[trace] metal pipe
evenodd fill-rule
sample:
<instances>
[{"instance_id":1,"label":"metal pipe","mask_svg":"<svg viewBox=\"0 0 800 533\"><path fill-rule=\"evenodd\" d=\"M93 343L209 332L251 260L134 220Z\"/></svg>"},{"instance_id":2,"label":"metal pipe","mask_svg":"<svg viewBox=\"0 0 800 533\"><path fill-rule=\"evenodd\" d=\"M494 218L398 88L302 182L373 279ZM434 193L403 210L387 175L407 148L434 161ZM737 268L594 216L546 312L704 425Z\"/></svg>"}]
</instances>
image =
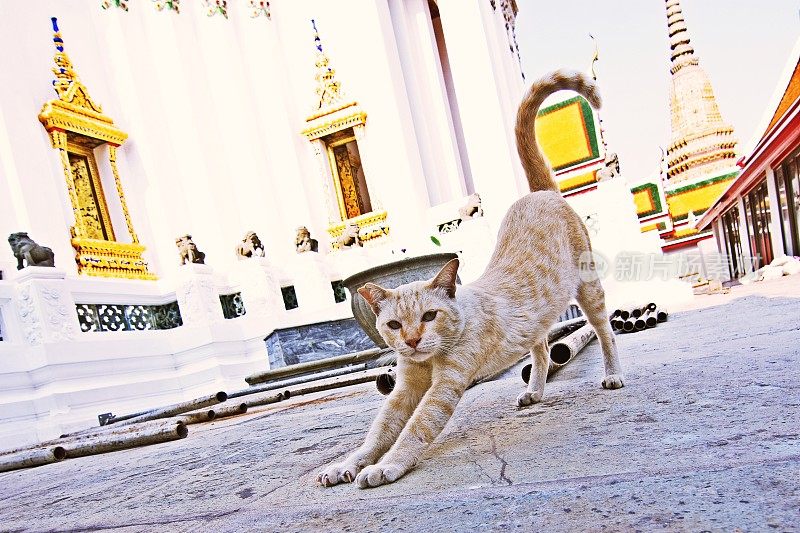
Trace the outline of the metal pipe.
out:
<instances>
[{"instance_id":1,"label":"metal pipe","mask_svg":"<svg viewBox=\"0 0 800 533\"><path fill-rule=\"evenodd\" d=\"M368 369L366 363L359 364L317 373L305 375L272 383L262 384L256 385L237 391L228 394L228 398L236 398L248 395L280 389L285 387L348 374Z\"/></svg>"},{"instance_id":2,"label":"metal pipe","mask_svg":"<svg viewBox=\"0 0 800 533\"><path fill-rule=\"evenodd\" d=\"M585 325L550 346L550 357L547 374L548 378L554 373L569 362L596 337L595 331L589 323ZM528 383L530 376L532 365L527 363L522 369L521 374L524 382Z\"/></svg>"},{"instance_id":3,"label":"metal pipe","mask_svg":"<svg viewBox=\"0 0 800 533\"><path fill-rule=\"evenodd\" d=\"M395 386L396 382L396 378L394 372L393 374L391 370L386 373L379 375L376 379L376 387L379 392L384 395L390 394L393 390Z\"/></svg>"},{"instance_id":4,"label":"metal pipe","mask_svg":"<svg viewBox=\"0 0 800 533\"><path fill-rule=\"evenodd\" d=\"M223 390L212 395L199 398L184 402L174 404L161 408L155 409L143 415L126 420L119 423L124 425L140 422L170 417L185 413L227 401L227 395Z\"/></svg>"},{"instance_id":5,"label":"metal pipe","mask_svg":"<svg viewBox=\"0 0 800 533\"><path fill-rule=\"evenodd\" d=\"M639 315L641 316L637 318L634 323L634 327L636 331L641 331L645 329L646 329L646 321L644 315Z\"/></svg>"},{"instance_id":6,"label":"metal pipe","mask_svg":"<svg viewBox=\"0 0 800 533\"><path fill-rule=\"evenodd\" d=\"M252 385L286 377L309 373L333 367L360 363L372 360L392 351L378 348L368 350L314 361L306 362L256 373L244 379L248 384Z\"/></svg>"},{"instance_id":7,"label":"metal pipe","mask_svg":"<svg viewBox=\"0 0 800 533\"><path fill-rule=\"evenodd\" d=\"M365 371L355 376L348 376L336 378L331 382L304 387L292 390L286 390L283 396L292 397L324 391L332 389L350 386L377 380L378 377L386 372L386 368L382 368Z\"/></svg>"},{"instance_id":8,"label":"metal pipe","mask_svg":"<svg viewBox=\"0 0 800 533\"><path fill-rule=\"evenodd\" d=\"M120 424L95 427L71 433L62 434L59 438L34 445L33 447L48 444L57 444L63 442L64 439L70 440L83 439L99 435L120 434L136 431L142 428L153 427L160 427L164 425L170 425L183 424L183 422L176 418L169 418L167 419L160 419L130 424Z\"/></svg>"},{"instance_id":9,"label":"metal pipe","mask_svg":"<svg viewBox=\"0 0 800 533\"><path fill-rule=\"evenodd\" d=\"M657 307L656 303L652 302L651 302L647 304L646 309L649 311L654 311L658 308Z\"/></svg>"},{"instance_id":10,"label":"metal pipe","mask_svg":"<svg viewBox=\"0 0 800 533\"><path fill-rule=\"evenodd\" d=\"M572 319L566 321L560 322L551 327L548 333L548 343L552 343L556 340L569 334L584 326L587 322L585 317L580 317Z\"/></svg>"},{"instance_id":11,"label":"metal pipe","mask_svg":"<svg viewBox=\"0 0 800 533\"><path fill-rule=\"evenodd\" d=\"M248 408L251 407L266 405L279 402L288 397L285 396L284 393L278 393L274 394L265 395L267 394L257 395L248 399L244 402Z\"/></svg>"},{"instance_id":12,"label":"metal pipe","mask_svg":"<svg viewBox=\"0 0 800 533\"><path fill-rule=\"evenodd\" d=\"M635 327L635 321L630 319L625 320L623 324L623 328L622 328L624 332L630 332L634 331Z\"/></svg>"},{"instance_id":13,"label":"metal pipe","mask_svg":"<svg viewBox=\"0 0 800 533\"><path fill-rule=\"evenodd\" d=\"M188 429L184 423L168 423L161 426L141 427L128 433L117 433L101 434L86 438L67 441L62 444L66 457L71 458L99 454L129 448L158 443L185 438L188 434Z\"/></svg>"},{"instance_id":14,"label":"metal pipe","mask_svg":"<svg viewBox=\"0 0 800 533\"><path fill-rule=\"evenodd\" d=\"M198 423L207 422L213 420L217 417L217 413L213 410L209 410L207 411L203 411L188 413L181 416L178 419L186 425Z\"/></svg>"},{"instance_id":15,"label":"metal pipe","mask_svg":"<svg viewBox=\"0 0 800 533\"><path fill-rule=\"evenodd\" d=\"M173 439L164 437L164 435L175 435L179 438L188 434L184 422L176 418L120 426L114 427L93 428L89 433L65 435L60 438L12 450L0 451L0 471L36 466L62 460L66 457L75 457L81 455L89 455L85 452L95 446L99 451L92 453L102 453L106 451ZM127 444L108 444L121 442ZM106 449L107 445L113 448Z\"/></svg>"},{"instance_id":16,"label":"metal pipe","mask_svg":"<svg viewBox=\"0 0 800 533\"><path fill-rule=\"evenodd\" d=\"M107 425L126 420L146 414L151 411L148 410L130 414L118 416L113 416L103 424L102 422L101 425Z\"/></svg>"},{"instance_id":17,"label":"metal pipe","mask_svg":"<svg viewBox=\"0 0 800 533\"><path fill-rule=\"evenodd\" d=\"M667 311L662 309L658 309L657 312L657 320L660 324L660 322L664 322L668 320L668 313Z\"/></svg>"},{"instance_id":18,"label":"metal pipe","mask_svg":"<svg viewBox=\"0 0 800 533\"><path fill-rule=\"evenodd\" d=\"M65 457L65 450L60 446L51 446L35 449L22 450L11 453L0 455L0 472L4 472L18 469L38 466L63 460Z\"/></svg>"},{"instance_id":19,"label":"metal pipe","mask_svg":"<svg viewBox=\"0 0 800 533\"><path fill-rule=\"evenodd\" d=\"M86 433L74 434L66 434L58 438L14 449L0 451L0 471L31 467L62 460L66 457L65 448L73 446L83 442L94 441L100 438L120 438L144 432L174 428L185 423L177 418L167 420L159 420L130 425L121 425L114 427L107 427L93 428Z\"/></svg>"},{"instance_id":20,"label":"metal pipe","mask_svg":"<svg viewBox=\"0 0 800 533\"><path fill-rule=\"evenodd\" d=\"M558 341L550 346L550 360L554 363L562 366L567 363L595 337L595 332L590 324L587 324L576 331Z\"/></svg>"},{"instance_id":21,"label":"metal pipe","mask_svg":"<svg viewBox=\"0 0 800 533\"><path fill-rule=\"evenodd\" d=\"M646 325L647 328L651 328L656 326L657 324L657 317L655 311L656 310L649 310L646 315L645 317Z\"/></svg>"},{"instance_id":22,"label":"metal pipe","mask_svg":"<svg viewBox=\"0 0 800 533\"><path fill-rule=\"evenodd\" d=\"M220 418L234 416L246 413L248 409L247 403L241 403L239 404L229 405L216 410L216 418L219 419Z\"/></svg>"},{"instance_id":23,"label":"metal pipe","mask_svg":"<svg viewBox=\"0 0 800 533\"><path fill-rule=\"evenodd\" d=\"M558 370L565 366L565 364L558 364L550 360L549 362L547 374L548 379ZM533 365L529 363L524 366L521 371L521 376L524 382L527 384L529 380L532 366Z\"/></svg>"}]
</instances>

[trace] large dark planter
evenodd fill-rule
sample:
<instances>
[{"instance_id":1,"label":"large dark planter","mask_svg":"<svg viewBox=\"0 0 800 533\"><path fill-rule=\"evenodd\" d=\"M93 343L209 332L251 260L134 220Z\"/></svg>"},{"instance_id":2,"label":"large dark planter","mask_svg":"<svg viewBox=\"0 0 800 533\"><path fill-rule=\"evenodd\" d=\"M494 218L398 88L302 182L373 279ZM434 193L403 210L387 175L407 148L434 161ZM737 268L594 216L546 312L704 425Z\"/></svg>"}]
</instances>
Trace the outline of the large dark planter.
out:
<instances>
[{"instance_id":1,"label":"large dark planter","mask_svg":"<svg viewBox=\"0 0 800 533\"><path fill-rule=\"evenodd\" d=\"M343 280L343 284L351 293L351 306L355 319L364 330L372 341L376 343L379 347L386 348L387 346L375 327L375 316L368 304L356 291L368 282L374 283L388 289L392 289L409 282L430 279L434 277L447 262L457 257L456 253L440 253L409 258L375 267L355 274Z\"/></svg>"}]
</instances>

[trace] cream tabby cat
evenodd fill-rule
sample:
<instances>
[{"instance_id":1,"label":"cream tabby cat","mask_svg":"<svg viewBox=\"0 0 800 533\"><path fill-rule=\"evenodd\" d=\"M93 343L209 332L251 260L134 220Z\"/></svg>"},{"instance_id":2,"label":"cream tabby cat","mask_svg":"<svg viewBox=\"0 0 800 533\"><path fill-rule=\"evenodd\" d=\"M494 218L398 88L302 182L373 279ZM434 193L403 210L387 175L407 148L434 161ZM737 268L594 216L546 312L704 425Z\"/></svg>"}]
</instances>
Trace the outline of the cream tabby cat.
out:
<instances>
[{"instance_id":1,"label":"cream tabby cat","mask_svg":"<svg viewBox=\"0 0 800 533\"><path fill-rule=\"evenodd\" d=\"M601 101L594 81L577 72L558 71L534 83L520 105L516 126L518 150L532 193L513 203L500 227L496 248L483 275L473 283L456 287L457 259L452 260L431 280L406 284L391 290L370 283L358 290L375 311L377 328L390 347L397 352L397 382L367 434L365 443L342 462L330 465L316 478L324 487L355 480L360 489L394 482L411 469L445 426L466 388L478 377L490 375L516 362L521 351L530 350L533 368L527 389L517 397L517 406L524 407L542 400L548 365L547 331L575 297L600 340L605 366L604 388L617 389L624 384L613 333L608 322L603 290L590 263L581 264L581 255L591 250L588 234L581 220L560 195L550 167L539 148L534 135L534 119L543 100L556 90L571 89L586 97L597 108Z\"/></svg>"}]
</instances>

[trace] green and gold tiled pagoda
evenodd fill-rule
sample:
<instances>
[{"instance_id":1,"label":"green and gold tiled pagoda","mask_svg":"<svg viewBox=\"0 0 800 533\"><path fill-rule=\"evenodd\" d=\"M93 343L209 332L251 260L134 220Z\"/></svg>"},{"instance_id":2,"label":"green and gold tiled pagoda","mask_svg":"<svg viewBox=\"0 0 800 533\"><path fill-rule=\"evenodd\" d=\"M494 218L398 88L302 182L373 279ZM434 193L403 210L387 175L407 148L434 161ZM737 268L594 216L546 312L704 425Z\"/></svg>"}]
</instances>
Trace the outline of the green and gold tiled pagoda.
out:
<instances>
[{"instance_id":1,"label":"green and gold tiled pagoda","mask_svg":"<svg viewBox=\"0 0 800 533\"><path fill-rule=\"evenodd\" d=\"M632 189L643 231L658 231L663 241L662 248L666 251L692 245L711 236L710 231L701 233L694 226L695 217L706 211L724 191L737 175L735 146L737 142L733 135L733 128L722 119L709 77L701 66L691 42L679 0L665 0L671 56L670 110L671 114L671 139L666 154L666 167L662 176L638 185Z\"/></svg>"}]
</instances>

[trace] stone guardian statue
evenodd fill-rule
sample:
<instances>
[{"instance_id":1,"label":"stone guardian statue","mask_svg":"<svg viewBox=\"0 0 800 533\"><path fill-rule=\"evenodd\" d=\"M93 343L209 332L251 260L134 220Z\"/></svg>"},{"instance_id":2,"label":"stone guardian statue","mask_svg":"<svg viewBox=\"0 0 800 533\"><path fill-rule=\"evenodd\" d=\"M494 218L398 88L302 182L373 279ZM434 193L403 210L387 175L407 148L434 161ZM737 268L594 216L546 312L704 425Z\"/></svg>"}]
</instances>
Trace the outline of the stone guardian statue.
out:
<instances>
[{"instance_id":1,"label":"stone guardian statue","mask_svg":"<svg viewBox=\"0 0 800 533\"><path fill-rule=\"evenodd\" d=\"M18 232L9 235L8 240L14 255L17 259L17 269L20 270L27 266L54 267L54 254L50 248L39 245L30 238L26 232Z\"/></svg>"},{"instance_id":2,"label":"stone guardian statue","mask_svg":"<svg viewBox=\"0 0 800 533\"><path fill-rule=\"evenodd\" d=\"M180 253L181 265L185 265L187 263L204 264L205 253L198 250L197 247L193 241L191 235L187 234L180 237L176 238L176 245L178 248Z\"/></svg>"},{"instance_id":3,"label":"stone guardian statue","mask_svg":"<svg viewBox=\"0 0 800 533\"><path fill-rule=\"evenodd\" d=\"M248 231L241 242L236 245L236 255L239 260L255 257L265 257L265 249L257 234L252 231Z\"/></svg>"}]
</instances>

